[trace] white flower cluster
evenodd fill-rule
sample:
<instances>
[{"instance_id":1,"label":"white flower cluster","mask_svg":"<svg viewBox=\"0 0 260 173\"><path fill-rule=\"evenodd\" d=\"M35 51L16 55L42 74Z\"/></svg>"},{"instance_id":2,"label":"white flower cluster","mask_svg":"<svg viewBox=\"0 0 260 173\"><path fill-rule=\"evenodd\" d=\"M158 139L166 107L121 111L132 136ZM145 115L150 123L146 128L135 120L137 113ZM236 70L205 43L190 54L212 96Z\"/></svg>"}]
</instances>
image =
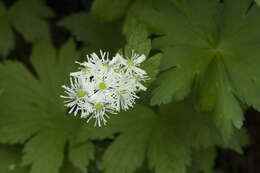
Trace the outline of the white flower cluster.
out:
<instances>
[{"instance_id":1,"label":"white flower cluster","mask_svg":"<svg viewBox=\"0 0 260 173\"><path fill-rule=\"evenodd\" d=\"M125 59L119 53L110 60L107 52L100 51L101 57L94 53L87 55L87 61L82 63L76 62L77 64L81 65L80 70L70 74L70 87L62 86L65 90L66 96L60 96L68 100L65 101L65 106L70 108L69 114L74 111L74 115L81 111L81 118L88 118L87 123L92 119L95 119L95 125L101 126L102 122L106 125L106 118L109 118L107 113L115 114L121 111L121 109L126 110L133 106L137 97L136 92L140 90L146 90L146 87L140 84L148 79L147 73L138 66L146 59L145 55L139 55L132 52L132 57Z\"/></svg>"}]
</instances>

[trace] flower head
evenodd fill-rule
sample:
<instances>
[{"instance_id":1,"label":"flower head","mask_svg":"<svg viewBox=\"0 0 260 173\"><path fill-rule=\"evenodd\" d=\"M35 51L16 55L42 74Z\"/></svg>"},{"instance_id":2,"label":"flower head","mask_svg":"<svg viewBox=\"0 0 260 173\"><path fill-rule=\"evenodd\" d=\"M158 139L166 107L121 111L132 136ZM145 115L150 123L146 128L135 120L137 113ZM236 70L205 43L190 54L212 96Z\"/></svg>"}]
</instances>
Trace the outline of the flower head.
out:
<instances>
[{"instance_id":1,"label":"flower head","mask_svg":"<svg viewBox=\"0 0 260 173\"><path fill-rule=\"evenodd\" d=\"M106 124L109 114L117 114L121 109L126 110L133 106L135 104L135 100L139 98L136 94L137 91L142 90L146 90L146 87L140 82L148 79L146 72L138 67L145 60L145 56L133 53L131 58L124 59L119 53L111 59L109 59L109 53L100 51L100 57L94 53L87 55L87 61L83 62L75 62L80 65L79 71L70 73L70 87L62 86L65 90L66 96L60 96L66 99L65 106L70 108L69 113L74 112L74 115L81 111L81 118L88 118L87 122L95 118L95 125L101 126L102 124Z\"/></svg>"}]
</instances>

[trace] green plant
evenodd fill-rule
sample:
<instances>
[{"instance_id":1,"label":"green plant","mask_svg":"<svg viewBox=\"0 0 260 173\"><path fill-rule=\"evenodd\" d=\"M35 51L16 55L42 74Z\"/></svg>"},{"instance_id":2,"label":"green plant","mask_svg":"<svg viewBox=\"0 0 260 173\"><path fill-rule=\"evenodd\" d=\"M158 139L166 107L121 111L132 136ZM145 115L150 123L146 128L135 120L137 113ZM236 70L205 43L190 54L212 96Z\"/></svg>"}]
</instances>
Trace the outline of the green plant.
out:
<instances>
[{"instance_id":1,"label":"green plant","mask_svg":"<svg viewBox=\"0 0 260 173\"><path fill-rule=\"evenodd\" d=\"M97 172L114 173L133 173L144 172L167 173L215 173L214 166L217 148L227 148L243 154L243 147L249 145L250 140L243 125L245 110L251 107L260 111L260 81L259 60L260 26L259 22L260 8L249 0L239 0L239 4L234 0L138 0L134 1L124 0L114 0L110 2L103 0L95 0L90 11L74 13L55 22L57 26L67 30L84 44L78 49L72 38L58 48L51 43L48 23L44 18L54 17L53 12L40 0L18 0L7 9L2 1L0 1L0 36L0 57L8 57L0 65L0 143L0 160L6 158L6 162L0 162L0 170L21 173ZM148 90L139 94L141 100L129 111L123 111L116 115L112 115L106 127L94 128L92 122L87 124L85 119L68 115L62 99L62 85L68 82L68 74L76 70L75 61L100 48L130 56L133 50L148 57L141 67L146 70L151 79L145 84ZM7 55L14 47L14 36L12 27L22 35L26 42L33 43L29 60L32 66L26 66L21 62L10 60ZM26 22L36 22L30 27Z\"/></svg>"}]
</instances>

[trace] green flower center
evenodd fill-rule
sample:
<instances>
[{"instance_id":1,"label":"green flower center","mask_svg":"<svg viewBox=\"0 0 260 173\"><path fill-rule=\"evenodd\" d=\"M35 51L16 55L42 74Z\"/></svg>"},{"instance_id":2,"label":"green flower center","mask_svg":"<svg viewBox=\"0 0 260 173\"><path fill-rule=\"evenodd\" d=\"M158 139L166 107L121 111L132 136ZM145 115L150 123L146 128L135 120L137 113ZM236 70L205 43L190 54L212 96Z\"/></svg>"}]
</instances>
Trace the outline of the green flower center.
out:
<instances>
[{"instance_id":1,"label":"green flower center","mask_svg":"<svg viewBox=\"0 0 260 173\"><path fill-rule=\"evenodd\" d=\"M114 69L114 72L119 73L119 69Z\"/></svg>"},{"instance_id":2,"label":"green flower center","mask_svg":"<svg viewBox=\"0 0 260 173\"><path fill-rule=\"evenodd\" d=\"M133 66L134 64L132 60L129 60L127 63L128 66Z\"/></svg>"},{"instance_id":3,"label":"green flower center","mask_svg":"<svg viewBox=\"0 0 260 173\"><path fill-rule=\"evenodd\" d=\"M87 67L83 70L86 72L90 72L90 68Z\"/></svg>"},{"instance_id":4,"label":"green flower center","mask_svg":"<svg viewBox=\"0 0 260 173\"><path fill-rule=\"evenodd\" d=\"M126 90L120 90L120 94L122 94L126 93Z\"/></svg>"},{"instance_id":5,"label":"green flower center","mask_svg":"<svg viewBox=\"0 0 260 173\"><path fill-rule=\"evenodd\" d=\"M99 89L102 90L106 89L106 84L104 82L100 82L99 85Z\"/></svg>"},{"instance_id":6,"label":"green flower center","mask_svg":"<svg viewBox=\"0 0 260 173\"><path fill-rule=\"evenodd\" d=\"M78 99L79 98L83 98L86 94L86 93L82 91L78 91L77 94Z\"/></svg>"},{"instance_id":7,"label":"green flower center","mask_svg":"<svg viewBox=\"0 0 260 173\"><path fill-rule=\"evenodd\" d=\"M108 67L108 64L106 63L103 64L104 67Z\"/></svg>"},{"instance_id":8,"label":"green flower center","mask_svg":"<svg viewBox=\"0 0 260 173\"><path fill-rule=\"evenodd\" d=\"M98 104L96 104L95 108L96 106L96 110L101 110L102 106L99 102Z\"/></svg>"}]
</instances>

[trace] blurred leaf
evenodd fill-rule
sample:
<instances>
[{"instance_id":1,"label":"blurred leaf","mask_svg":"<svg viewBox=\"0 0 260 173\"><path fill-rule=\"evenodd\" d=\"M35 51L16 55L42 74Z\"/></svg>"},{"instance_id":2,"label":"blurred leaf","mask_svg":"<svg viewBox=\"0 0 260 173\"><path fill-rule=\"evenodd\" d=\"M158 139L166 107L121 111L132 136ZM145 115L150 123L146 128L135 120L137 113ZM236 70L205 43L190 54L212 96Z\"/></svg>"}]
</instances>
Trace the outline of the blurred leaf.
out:
<instances>
[{"instance_id":1,"label":"blurred leaf","mask_svg":"<svg viewBox=\"0 0 260 173\"><path fill-rule=\"evenodd\" d=\"M181 11L187 14L189 13L189 10L187 6L187 0L171 0L175 5L177 7L181 10L183 10Z\"/></svg>"},{"instance_id":2,"label":"blurred leaf","mask_svg":"<svg viewBox=\"0 0 260 173\"><path fill-rule=\"evenodd\" d=\"M2 1L0 1L0 35L0 57L6 57L10 51L14 48L14 37L12 32L11 27L8 21L7 16L7 12L5 7Z\"/></svg>"},{"instance_id":3,"label":"blurred leaf","mask_svg":"<svg viewBox=\"0 0 260 173\"><path fill-rule=\"evenodd\" d=\"M155 81L156 78L158 73L159 73L159 68L162 56L162 54L157 54L153 56L144 62L143 63L141 66L141 68L145 70L147 73L150 79L144 84L147 86L151 84L151 83Z\"/></svg>"},{"instance_id":4,"label":"blurred leaf","mask_svg":"<svg viewBox=\"0 0 260 173\"><path fill-rule=\"evenodd\" d=\"M112 51L116 51L117 50L121 47L123 46L123 37L122 37L120 28L121 24L120 22L110 23L101 23L95 20L87 13L82 12L80 13L76 13L63 19L59 21L58 25L65 27L69 30L75 35L76 35L78 39L84 41L86 45L94 50L101 49Z\"/></svg>"},{"instance_id":5,"label":"blurred leaf","mask_svg":"<svg viewBox=\"0 0 260 173\"><path fill-rule=\"evenodd\" d=\"M63 165L63 166L60 171L60 173L80 173L80 171L72 165L72 163L66 160Z\"/></svg>"},{"instance_id":6,"label":"blurred leaf","mask_svg":"<svg viewBox=\"0 0 260 173\"><path fill-rule=\"evenodd\" d=\"M27 167L23 167L20 165L22 153L21 154L21 149L18 147L11 146L0 144L0 172L3 173L29 173L29 168Z\"/></svg>"},{"instance_id":7,"label":"blurred leaf","mask_svg":"<svg viewBox=\"0 0 260 173\"><path fill-rule=\"evenodd\" d=\"M192 154L192 166L190 167L188 172L191 173L213 173L215 161L216 154L216 150L215 147L211 147L209 148L202 148L198 150L194 150L194 151Z\"/></svg>"},{"instance_id":8,"label":"blurred leaf","mask_svg":"<svg viewBox=\"0 0 260 173\"><path fill-rule=\"evenodd\" d=\"M87 168L89 164L89 161L94 159L94 144L87 142L88 143L84 143L76 145L71 144L70 146L70 150L69 157L70 160L74 165L76 167L84 173L87 173Z\"/></svg>"},{"instance_id":9,"label":"blurred leaf","mask_svg":"<svg viewBox=\"0 0 260 173\"><path fill-rule=\"evenodd\" d=\"M247 131L244 129L240 129L242 130L236 130L234 134L229 141L217 144L219 146L223 148L231 149L239 153L239 154L243 154L243 147L249 146L250 143L251 145L251 141L249 136L248 135Z\"/></svg>"},{"instance_id":10,"label":"blurred leaf","mask_svg":"<svg viewBox=\"0 0 260 173\"><path fill-rule=\"evenodd\" d=\"M40 39L50 40L50 33L48 23L43 19L48 18L49 18L54 16L53 12L46 6L44 4L42 0L19 0L12 6L8 12L9 18L10 18L10 22L14 27L16 30L22 34L26 41L33 42L34 42Z\"/></svg>"},{"instance_id":11,"label":"blurred leaf","mask_svg":"<svg viewBox=\"0 0 260 173\"><path fill-rule=\"evenodd\" d=\"M0 42L0 57L6 57L13 48L14 50L14 35L12 30L12 26L16 30L21 33L25 40L29 42L34 42L41 39L50 40L50 33L48 24L44 19L54 16L53 12L44 4L42 0L18 0L7 10L3 2L0 1L0 34L1 39Z\"/></svg>"},{"instance_id":12,"label":"blurred leaf","mask_svg":"<svg viewBox=\"0 0 260 173\"><path fill-rule=\"evenodd\" d=\"M92 15L104 21L113 21L121 17L125 12L127 7L131 0L109 0L111 1L103 0L95 0L92 5L91 10Z\"/></svg>"}]
</instances>

